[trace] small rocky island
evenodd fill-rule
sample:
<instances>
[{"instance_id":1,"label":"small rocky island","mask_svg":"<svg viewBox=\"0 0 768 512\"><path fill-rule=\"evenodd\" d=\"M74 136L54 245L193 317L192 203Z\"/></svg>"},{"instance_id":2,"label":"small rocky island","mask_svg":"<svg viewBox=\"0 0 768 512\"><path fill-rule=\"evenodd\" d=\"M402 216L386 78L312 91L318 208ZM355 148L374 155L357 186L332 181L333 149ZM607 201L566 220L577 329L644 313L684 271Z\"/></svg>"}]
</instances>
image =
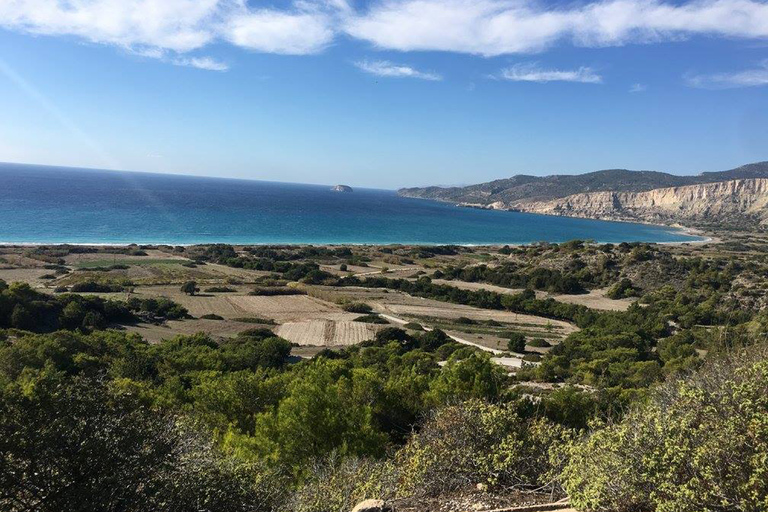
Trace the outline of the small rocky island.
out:
<instances>
[{"instance_id":1,"label":"small rocky island","mask_svg":"<svg viewBox=\"0 0 768 512\"><path fill-rule=\"evenodd\" d=\"M331 190L337 192L353 192L352 188L346 185L337 185L331 188Z\"/></svg>"}]
</instances>

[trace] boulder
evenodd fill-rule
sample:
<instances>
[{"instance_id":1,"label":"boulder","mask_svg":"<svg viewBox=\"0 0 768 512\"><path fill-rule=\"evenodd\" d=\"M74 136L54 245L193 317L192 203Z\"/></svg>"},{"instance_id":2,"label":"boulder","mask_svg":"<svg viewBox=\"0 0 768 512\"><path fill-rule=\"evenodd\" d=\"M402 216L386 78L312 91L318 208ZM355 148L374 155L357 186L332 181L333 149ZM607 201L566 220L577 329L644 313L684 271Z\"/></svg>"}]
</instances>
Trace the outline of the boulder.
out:
<instances>
[{"instance_id":1,"label":"boulder","mask_svg":"<svg viewBox=\"0 0 768 512\"><path fill-rule=\"evenodd\" d=\"M352 512L392 512L392 508L383 500L379 499L368 499L360 503L353 508Z\"/></svg>"}]
</instances>

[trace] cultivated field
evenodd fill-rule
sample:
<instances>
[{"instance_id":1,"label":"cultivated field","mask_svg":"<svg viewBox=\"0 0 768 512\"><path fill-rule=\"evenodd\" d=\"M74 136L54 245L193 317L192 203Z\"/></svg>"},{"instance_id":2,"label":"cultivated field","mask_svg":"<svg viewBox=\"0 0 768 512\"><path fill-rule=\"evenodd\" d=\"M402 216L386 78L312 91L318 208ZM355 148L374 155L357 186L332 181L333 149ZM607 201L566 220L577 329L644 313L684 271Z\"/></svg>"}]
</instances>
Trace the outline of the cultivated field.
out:
<instances>
[{"instance_id":1,"label":"cultivated field","mask_svg":"<svg viewBox=\"0 0 768 512\"><path fill-rule=\"evenodd\" d=\"M304 346L322 346L333 347L354 345L373 338L375 334L383 326L345 320L338 321L332 320L310 320L301 322L290 322L280 325L276 330L276 334L293 343Z\"/></svg>"}]
</instances>

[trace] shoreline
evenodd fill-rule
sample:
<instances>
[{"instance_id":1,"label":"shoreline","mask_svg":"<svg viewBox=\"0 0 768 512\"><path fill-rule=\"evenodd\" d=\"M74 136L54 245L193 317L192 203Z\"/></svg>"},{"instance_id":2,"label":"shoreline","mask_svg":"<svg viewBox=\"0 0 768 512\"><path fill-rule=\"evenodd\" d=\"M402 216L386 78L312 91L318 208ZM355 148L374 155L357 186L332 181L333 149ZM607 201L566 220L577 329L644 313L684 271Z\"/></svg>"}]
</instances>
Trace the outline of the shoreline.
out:
<instances>
[{"instance_id":1,"label":"shoreline","mask_svg":"<svg viewBox=\"0 0 768 512\"><path fill-rule=\"evenodd\" d=\"M671 245L690 243L721 243L720 239L707 232L702 229L683 225L678 223L672 224L668 224L631 219L593 217L574 215L562 215L550 213L543 213L511 208L493 208L487 205L466 203L457 203L453 201L437 198L428 198L406 195L397 194L403 197L428 201L432 201L446 204L450 204L458 208L464 208L493 211L539 215L549 217L554 217L578 219L641 225L645 225L660 228L667 230L676 230L686 235L701 238L700 240L649 242L648 243ZM599 243L614 243L612 242L596 242Z\"/></svg>"},{"instance_id":2,"label":"shoreline","mask_svg":"<svg viewBox=\"0 0 768 512\"><path fill-rule=\"evenodd\" d=\"M674 241L601 241L577 238L555 241L538 240L527 242L450 243L416 242L251 242L238 242L216 241L175 243L163 242L68 242L64 241L52 242L16 242L0 241L0 247L27 247L64 246L87 247L150 247L169 246L188 247L221 244L236 246L283 246L306 247L316 246L339 247L349 246L372 247L407 246L437 247L442 246L473 247L489 247L498 248L506 246L513 247L528 246L541 243L561 244L578 239L593 244L645 243L663 245L673 245L719 243L720 240L703 232L681 230L688 236L696 236L696 240Z\"/></svg>"},{"instance_id":3,"label":"shoreline","mask_svg":"<svg viewBox=\"0 0 768 512\"><path fill-rule=\"evenodd\" d=\"M559 241L535 240L524 242L472 242L466 243L405 241L407 242L327 242L323 241L309 242L233 242L217 240L194 242L172 242L158 241L136 242L102 242L36 241L32 242L0 241L0 247L78 246L105 247L152 246L176 246L187 247L201 245L226 244L236 246L446 246L450 245L464 247L500 247L507 246L516 247L530 245L543 242L554 243L563 243L576 239L591 240L582 238L577 237ZM665 231L696 238L692 240L666 241L644 241L640 240L608 241L592 240L596 244L604 244L634 243L638 242L665 245L720 243L720 239L702 229L681 225L671 225L600 219L595 219L584 217L568 217L589 220L597 220L607 222L624 222L632 224L641 224L661 228ZM558 215L536 214L554 217L566 217Z\"/></svg>"}]
</instances>

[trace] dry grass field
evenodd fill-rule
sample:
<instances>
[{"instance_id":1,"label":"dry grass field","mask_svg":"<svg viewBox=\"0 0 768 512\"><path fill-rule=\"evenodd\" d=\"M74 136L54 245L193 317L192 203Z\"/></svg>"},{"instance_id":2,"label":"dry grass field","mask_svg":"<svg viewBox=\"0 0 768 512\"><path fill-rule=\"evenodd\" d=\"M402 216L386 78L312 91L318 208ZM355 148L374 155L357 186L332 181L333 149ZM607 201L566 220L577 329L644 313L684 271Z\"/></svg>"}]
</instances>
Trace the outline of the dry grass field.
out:
<instances>
[{"instance_id":1,"label":"dry grass field","mask_svg":"<svg viewBox=\"0 0 768 512\"><path fill-rule=\"evenodd\" d=\"M288 322L281 325L276 329L276 334L293 343L304 346L319 346L334 347L354 345L373 338L376 332L384 326L357 322L350 320L329 320L310 320L298 322Z\"/></svg>"},{"instance_id":2,"label":"dry grass field","mask_svg":"<svg viewBox=\"0 0 768 512\"><path fill-rule=\"evenodd\" d=\"M300 285L307 295L284 295L254 296L249 294L255 284L272 273L231 267L215 263L195 264L171 247L143 248L145 255L125 254L106 248L91 252L65 254L61 257L41 257L29 248L0 248L0 278L8 282L21 281L46 290L85 281L132 282L130 292L96 294L115 299L165 297L185 307L193 318L167 321L161 325L141 324L125 327L154 343L177 335L204 332L216 337L232 337L245 330L260 325L267 326L296 346L294 353L311 357L319 348L350 346L372 338L383 325L354 322L360 314L344 312L342 303L363 302L373 307L374 312L386 315L395 326L415 321L426 328L440 328L462 342L489 350L500 356L507 350L507 333L513 330L524 334L528 340L544 338L554 345L577 328L567 323L529 315L482 309L415 297L396 291L371 288ZM380 275L385 267L387 278L410 278L420 271L431 271L418 263L399 264L386 262L391 256L371 259L366 266L349 264L346 272L340 271L338 264L322 264L320 268L335 275ZM557 297L564 302L574 302L601 309L625 309L631 301L609 301L602 290L579 296ZM517 293L521 291L480 283L434 280L439 283L471 290L485 289L501 293ZM181 284L189 280L195 280L201 292L193 296L180 292ZM513 368L520 365L520 358L500 357L497 362ZM224 285L234 291L207 293L205 288ZM52 279L40 279L55 273L55 263L67 267ZM549 348L529 347L529 352L543 352ZM205 315L216 315L222 319L204 319ZM544 297L545 292L537 292L537 296Z\"/></svg>"}]
</instances>

